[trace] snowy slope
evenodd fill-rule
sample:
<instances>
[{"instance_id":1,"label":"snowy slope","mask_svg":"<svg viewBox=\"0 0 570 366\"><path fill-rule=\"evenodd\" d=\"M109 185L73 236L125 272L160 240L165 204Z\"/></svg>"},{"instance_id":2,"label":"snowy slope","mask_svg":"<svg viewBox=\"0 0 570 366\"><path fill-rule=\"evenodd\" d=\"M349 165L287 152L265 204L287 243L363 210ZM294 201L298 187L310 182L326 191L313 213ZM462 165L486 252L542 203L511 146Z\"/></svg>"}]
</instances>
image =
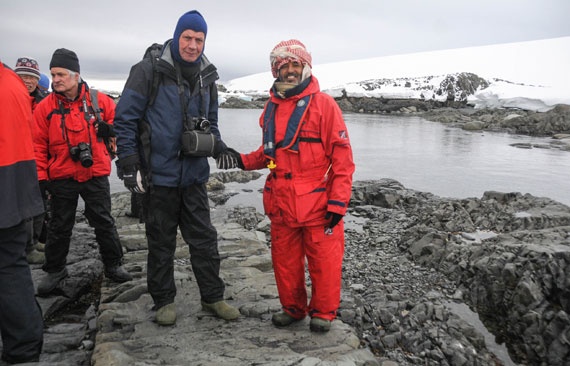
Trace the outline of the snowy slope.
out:
<instances>
[{"instance_id":1,"label":"snowy slope","mask_svg":"<svg viewBox=\"0 0 570 366\"><path fill-rule=\"evenodd\" d=\"M488 107L515 107L532 110L544 111L559 103L570 104L570 73L567 68L570 63L570 36L553 39L419 53L374 58L313 66L313 74L318 78L322 90L334 96L339 96L344 91L350 96L363 96L393 98L420 98L445 100L447 94L429 93L425 90L437 90L446 77L463 73L473 73L486 80L490 85L469 97L468 101L479 108ZM228 93L220 97L236 96L246 99L258 96L266 96L274 78L269 71L232 80L225 84ZM369 88L374 81L383 81L376 83L379 88Z\"/></svg>"}]
</instances>

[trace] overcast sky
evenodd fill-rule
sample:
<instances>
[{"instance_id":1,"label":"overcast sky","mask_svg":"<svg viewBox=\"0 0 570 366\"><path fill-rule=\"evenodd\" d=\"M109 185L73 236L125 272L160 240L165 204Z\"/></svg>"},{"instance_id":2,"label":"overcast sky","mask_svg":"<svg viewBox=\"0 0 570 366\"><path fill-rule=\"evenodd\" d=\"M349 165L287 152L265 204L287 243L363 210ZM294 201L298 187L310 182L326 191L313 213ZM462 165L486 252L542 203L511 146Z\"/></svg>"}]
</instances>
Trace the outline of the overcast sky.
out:
<instances>
[{"instance_id":1,"label":"overcast sky","mask_svg":"<svg viewBox=\"0 0 570 366\"><path fill-rule=\"evenodd\" d=\"M313 65L374 57L553 38L570 35L570 0L403 0L391 1L369 0L291 0L287 1L247 0L174 1L124 0L71 1L67 0L1 0L0 5L0 32L1 38L0 59L13 69L18 57L29 56L37 59L42 72L49 74L49 63L54 50L63 47L75 51L79 57L82 75L89 83L89 78L104 79L125 79L131 66L142 57L147 46L155 42L161 43L172 37L177 20L186 11L195 9L201 12L208 24L205 53L217 67L222 81L269 70L268 55L273 46L282 40L297 38L305 44L313 56Z\"/></svg>"}]
</instances>

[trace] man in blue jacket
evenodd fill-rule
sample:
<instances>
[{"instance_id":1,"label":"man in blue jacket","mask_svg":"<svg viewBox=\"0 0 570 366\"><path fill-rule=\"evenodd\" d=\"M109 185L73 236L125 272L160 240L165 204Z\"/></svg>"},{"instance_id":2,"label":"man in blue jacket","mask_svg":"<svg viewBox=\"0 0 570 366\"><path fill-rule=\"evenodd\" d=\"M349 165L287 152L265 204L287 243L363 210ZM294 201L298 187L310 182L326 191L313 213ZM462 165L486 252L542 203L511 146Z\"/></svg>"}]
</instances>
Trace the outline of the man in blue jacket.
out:
<instances>
[{"instance_id":1,"label":"man in blue jacket","mask_svg":"<svg viewBox=\"0 0 570 366\"><path fill-rule=\"evenodd\" d=\"M158 60L147 57L132 67L116 110L114 125L117 138L118 172L128 190L143 195L144 208L143 212L148 245L147 272L147 285L155 305L157 324L170 326L176 322L174 267L177 227L189 247L192 269L198 283L203 308L226 320L235 320L239 315L239 311L224 301L225 284L219 275L220 267L216 230L211 223L206 186L209 176L208 156L216 157L226 149L218 128L218 96L215 81L219 78L215 67L203 54L208 25L199 12L194 10L181 15L175 29L173 39L165 42Z\"/></svg>"}]
</instances>

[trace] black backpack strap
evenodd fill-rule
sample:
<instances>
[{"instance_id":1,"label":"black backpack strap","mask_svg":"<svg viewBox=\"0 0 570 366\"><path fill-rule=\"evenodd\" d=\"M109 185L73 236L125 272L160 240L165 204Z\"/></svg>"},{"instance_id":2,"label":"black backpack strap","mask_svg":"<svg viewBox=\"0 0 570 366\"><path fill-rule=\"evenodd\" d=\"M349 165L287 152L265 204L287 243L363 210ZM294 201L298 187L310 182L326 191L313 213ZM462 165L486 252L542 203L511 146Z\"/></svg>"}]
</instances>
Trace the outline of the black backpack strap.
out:
<instances>
[{"instance_id":1,"label":"black backpack strap","mask_svg":"<svg viewBox=\"0 0 570 366\"><path fill-rule=\"evenodd\" d=\"M158 89L158 87L160 83L162 78L162 74L157 71L156 62L153 57L153 78L152 82L151 91L148 102L147 107L153 105L155 101Z\"/></svg>"},{"instance_id":2,"label":"black backpack strap","mask_svg":"<svg viewBox=\"0 0 570 366\"><path fill-rule=\"evenodd\" d=\"M89 88L89 92L91 101L91 106L96 116L96 123L103 123L108 124L101 118L101 110L98 103L98 91L95 89ZM116 147L114 140L114 131L112 136L104 137L103 140L108 151L113 160L116 155L115 147ZM112 129L112 125L108 127Z\"/></svg>"},{"instance_id":3,"label":"black backpack strap","mask_svg":"<svg viewBox=\"0 0 570 366\"><path fill-rule=\"evenodd\" d=\"M151 89L149 95L149 100L147 104L147 108L153 105L155 101L159 84L160 84L162 78L162 74L158 71L157 64L161 55L163 46L162 44L155 43L149 46L145 52L144 58L150 58L152 66L152 78Z\"/></svg>"},{"instance_id":4,"label":"black backpack strap","mask_svg":"<svg viewBox=\"0 0 570 366\"><path fill-rule=\"evenodd\" d=\"M95 89L89 88L91 103L93 110L96 116L97 122L103 122L102 118L101 117L101 109L99 108L98 101L98 91Z\"/></svg>"},{"instance_id":5,"label":"black backpack strap","mask_svg":"<svg viewBox=\"0 0 570 366\"><path fill-rule=\"evenodd\" d=\"M152 66L152 75L151 88L148 94L148 101L143 112L143 117L139 120L138 127L139 132L137 137L139 149L139 153L142 154L145 166L144 169L145 175L149 186L149 190L153 190L152 179L152 169L150 165L150 148L151 144L150 141L151 133L150 124L145 119L148 108L154 104L158 91L158 87L162 80L162 73L158 71L158 63L163 49L163 45L158 43L154 43L146 49L143 59L149 58Z\"/></svg>"}]
</instances>

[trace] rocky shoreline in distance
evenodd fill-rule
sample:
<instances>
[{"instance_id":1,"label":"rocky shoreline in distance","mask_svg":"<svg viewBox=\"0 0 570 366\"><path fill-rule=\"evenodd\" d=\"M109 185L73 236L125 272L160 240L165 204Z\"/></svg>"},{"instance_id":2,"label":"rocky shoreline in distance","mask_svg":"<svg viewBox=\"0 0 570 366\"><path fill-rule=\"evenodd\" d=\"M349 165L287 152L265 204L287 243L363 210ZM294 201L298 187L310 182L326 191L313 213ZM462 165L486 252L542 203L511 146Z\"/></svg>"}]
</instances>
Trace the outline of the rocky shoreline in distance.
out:
<instances>
[{"instance_id":1,"label":"rocky shoreline in distance","mask_svg":"<svg viewBox=\"0 0 570 366\"><path fill-rule=\"evenodd\" d=\"M543 148L552 148L570 151L570 106L563 104L558 105L548 112L536 112L519 109L474 109L465 102L451 101L443 102L431 100L407 99L361 98L344 96L335 99L343 112L348 113L354 113L377 114L397 116L419 116L431 121L443 123L449 126L472 131L486 131L501 132L553 138L552 143L547 146L536 146ZM267 99L259 99L248 101L232 97L221 104L220 108L251 109L262 109ZM534 146L518 146L522 148L531 148Z\"/></svg>"}]
</instances>

